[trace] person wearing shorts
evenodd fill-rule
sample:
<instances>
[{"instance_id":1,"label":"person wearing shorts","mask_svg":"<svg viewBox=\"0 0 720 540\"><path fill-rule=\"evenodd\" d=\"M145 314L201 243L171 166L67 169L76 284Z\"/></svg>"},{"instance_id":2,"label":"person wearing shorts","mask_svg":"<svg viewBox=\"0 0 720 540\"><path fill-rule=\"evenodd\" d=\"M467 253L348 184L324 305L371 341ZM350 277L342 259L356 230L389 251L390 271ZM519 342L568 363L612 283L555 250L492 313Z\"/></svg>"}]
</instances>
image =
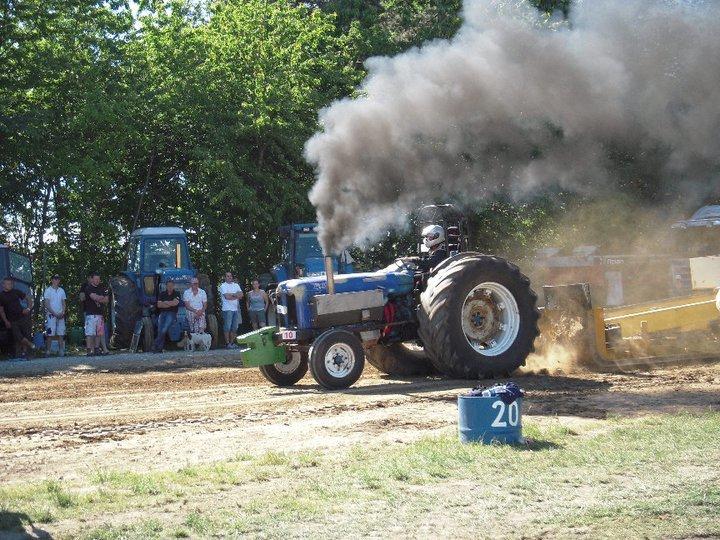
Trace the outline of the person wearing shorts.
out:
<instances>
[{"instance_id":1,"label":"person wearing shorts","mask_svg":"<svg viewBox=\"0 0 720 540\"><path fill-rule=\"evenodd\" d=\"M233 274L230 272L225 272L225 281L220 285L219 290L222 302L222 312L225 338L227 348L232 349L237 348L235 342L238 326L241 321L240 305L239 301L243 298L243 293L240 285L233 280Z\"/></svg>"},{"instance_id":2,"label":"person wearing shorts","mask_svg":"<svg viewBox=\"0 0 720 540\"><path fill-rule=\"evenodd\" d=\"M84 288L84 297L83 306L85 314L85 331L87 351L87 355L104 355L108 353L102 350L103 339L105 330L104 319L104 307L109 301L109 291L100 282L100 276L96 273L91 273L89 282Z\"/></svg>"},{"instance_id":3,"label":"person wearing shorts","mask_svg":"<svg viewBox=\"0 0 720 540\"><path fill-rule=\"evenodd\" d=\"M45 334L46 338L46 353L50 352L52 341L58 341L58 352L60 356L64 356L65 352L65 347L64 338L66 330L65 320L66 306L66 294L64 290L60 285L60 276L56 274L52 276L51 284L45 291L43 297L46 314Z\"/></svg>"},{"instance_id":4,"label":"person wearing shorts","mask_svg":"<svg viewBox=\"0 0 720 540\"><path fill-rule=\"evenodd\" d=\"M252 282L252 290L247 293L247 306L250 320L254 329L258 329L267 325L266 311L269 303L269 299L267 293L260 288L258 279L254 279Z\"/></svg>"}]
</instances>

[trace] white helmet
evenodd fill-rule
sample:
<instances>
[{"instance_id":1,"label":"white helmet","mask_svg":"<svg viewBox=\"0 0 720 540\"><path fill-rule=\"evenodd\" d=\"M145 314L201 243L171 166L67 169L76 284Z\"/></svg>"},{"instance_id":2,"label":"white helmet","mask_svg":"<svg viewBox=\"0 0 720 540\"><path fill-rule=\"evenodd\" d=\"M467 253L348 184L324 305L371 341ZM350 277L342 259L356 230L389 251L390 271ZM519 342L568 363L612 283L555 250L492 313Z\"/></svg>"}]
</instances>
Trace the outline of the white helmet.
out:
<instances>
[{"instance_id":1,"label":"white helmet","mask_svg":"<svg viewBox=\"0 0 720 540\"><path fill-rule=\"evenodd\" d=\"M426 247L430 249L444 242L445 241L445 237L443 228L439 225L435 224L426 226L422 231L423 242Z\"/></svg>"}]
</instances>

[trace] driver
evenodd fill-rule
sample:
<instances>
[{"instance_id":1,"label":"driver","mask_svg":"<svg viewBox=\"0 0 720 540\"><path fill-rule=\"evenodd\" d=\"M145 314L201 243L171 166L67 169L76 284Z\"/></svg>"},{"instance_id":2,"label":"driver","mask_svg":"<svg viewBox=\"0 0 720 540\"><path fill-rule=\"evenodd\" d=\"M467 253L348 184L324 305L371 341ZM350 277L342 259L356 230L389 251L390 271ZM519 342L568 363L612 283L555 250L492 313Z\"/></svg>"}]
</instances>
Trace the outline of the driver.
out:
<instances>
[{"instance_id":1,"label":"driver","mask_svg":"<svg viewBox=\"0 0 720 540\"><path fill-rule=\"evenodd\" d=\"M428 256L420 260L419 266L423 272L428 272L442 261L447 258L448 254L445 244L445 234L442 226L435 224L424 227L421 234L425 246L429 249Z\"/></svg>"}]
</instances>

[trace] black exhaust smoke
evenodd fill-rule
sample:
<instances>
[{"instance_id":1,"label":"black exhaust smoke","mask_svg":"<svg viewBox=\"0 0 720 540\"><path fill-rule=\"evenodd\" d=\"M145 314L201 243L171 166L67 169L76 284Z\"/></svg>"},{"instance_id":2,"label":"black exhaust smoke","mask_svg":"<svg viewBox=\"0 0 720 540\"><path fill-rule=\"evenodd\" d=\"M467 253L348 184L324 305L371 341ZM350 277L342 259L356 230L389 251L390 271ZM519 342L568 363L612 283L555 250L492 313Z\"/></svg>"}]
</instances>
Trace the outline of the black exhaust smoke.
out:
<instances>
[{"instance_id":1,"label":"black exhaust smoke","mask_svg":"<svg viewBox=\"0 0 720 540\"><path fill-rule=\"evenodd\" d=\"M463 10L463 26L453 40L432 42L391 58L372 58L366 62L369 73L356 99L342 99L320 113L321 130L306 143L306 157L317 169L317 181L309 196L317 211L324 253L337 253L351 243L363 244L392 227L405 223L406 213L421 204L455 195L457 199L474 202L498 193L520 198L554 187L590 194L603 194L623 187L628 179L627 168L656 184L659 198L678 194L691 206L718 188L720 168L720 7L719 2L683 0L576 0L569 21L545 22L535 9L516 0L467 0Z\"/></svg>"}]
</instances>

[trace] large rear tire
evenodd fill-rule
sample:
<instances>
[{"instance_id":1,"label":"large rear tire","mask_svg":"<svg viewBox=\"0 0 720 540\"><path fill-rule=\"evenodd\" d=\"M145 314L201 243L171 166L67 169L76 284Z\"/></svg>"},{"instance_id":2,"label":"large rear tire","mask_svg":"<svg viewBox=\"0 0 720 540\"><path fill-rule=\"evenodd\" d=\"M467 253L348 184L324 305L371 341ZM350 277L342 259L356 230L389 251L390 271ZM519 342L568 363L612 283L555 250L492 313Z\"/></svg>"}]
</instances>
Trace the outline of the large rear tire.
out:
<instances>
[{"instance_id":1,"label":"large rear tire","mask_svg":"<svg viewBox=\"0 0 720 540\"><path fill-rule=\"evenodd\" d=\"M215 291L212 286L211 280L207 274L198 274L197 279L198 277L199 287L205 291L207 298L207 313L212 314L216 314Z\"/></svg>"},{"instance_id":2,"label":"large rear tire","mask_svg":"<svg viewBox=\"0 0 720 540\"><path fill-rule=\"evenodd\" d=\"M135 325L142 315L142 309L139 298L139 293L135 283L125 275L110 278L110 321L111 331L110 346L116 349L129 348Z\"/></svg>"},{"instance_id":3,"label":"large rear tire","mask_svg":"<svg viewBox=\"0 0 720 540\"><path fill-rule=\"evenodd\" d=\"M277 386L292 386L302 379L308 371L308 357L307 353L296 351L286 351L287 362L281 363L260 366L260 370L264 377Z\"/></svg>"},{"instance_id":4,"label":"large rear tire","mask_svg":"<svg viewBox=\"0 0 720 540\"><path fill-rule=\"evenodd\" d=\"M218 320L215 314L209 313L206 317L206 324L208 332L211 336L211 348L214 349L218 348L219 338L220 340L220 336Z\"/></svg>"},{"instance_id":5,"label":"large rear tire","mask_svg":"<svg viewBox=\"0 0 720 540\"><path fill-rule=\"evenodd\" d=\"M348 388L358 380L363 371L365 358L364 350L362 344L356 335L345 330L331 329L320 335L313 343L309 352L309 365L312 376L320 386L331 390Z\"/></svg>"},{"instance_id":6,"label":"large rear tire","mask_svg":"<svg viewBox=\"0 0 720 540\"><path fill-rule=\"evenodd\" d=\"M144 352L150 352L153 350L155 335L155 331L152 319L151 317L142 317L142 347Z\"/></svg>"},{"instance_id":7,"label":"large rear tire","mask_svg":"<svg viewBox=\"0 0 720 540\"><path fill-rule=\"evenodd\" d=\"M536 306L537 296L531 288L529 279L521 273L518 267L498 257L483 255L475 255L458 259L434 272L420 298L421 302L418 312L419 333L426 351L434 366L442 373L452 377L474 379L506 375L524 364L526 358L533 349L533 343L538 333L537 323L539 316Z\"/></svg>"},{"instance_id":8,"label":"large rear tire","mask_svg":"<svg viewBox=\"0 0 720 540\"><path fill-rule=\"evenodd\" d=\"M367 361L372 365L382 372L394 376L419 376L431 374L434 370L431 362L423 349L418 348L417 350L408 344L402 343L394 343L389 345L376 345L370 348L365 351Z\"/></svg>"}]
</instances>

